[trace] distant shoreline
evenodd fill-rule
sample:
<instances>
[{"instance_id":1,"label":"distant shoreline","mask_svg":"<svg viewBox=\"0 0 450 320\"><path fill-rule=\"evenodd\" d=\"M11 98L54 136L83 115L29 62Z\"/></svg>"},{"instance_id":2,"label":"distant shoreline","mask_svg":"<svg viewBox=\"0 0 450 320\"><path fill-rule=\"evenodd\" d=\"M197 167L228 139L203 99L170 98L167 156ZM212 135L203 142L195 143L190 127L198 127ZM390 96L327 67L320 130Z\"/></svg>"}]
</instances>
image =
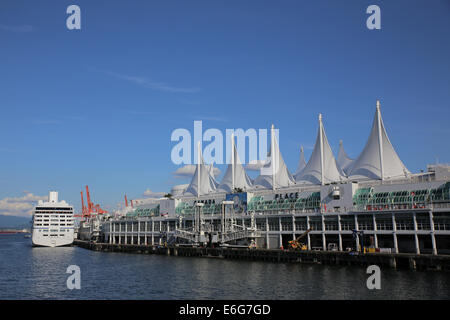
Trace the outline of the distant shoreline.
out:
<instances>
[{"instance_id":1,"label":"distant shoreline","mask_svg":"<svg viewBox=\"0 0 450 320\"><path fill-rule=\"evenodd\" d=\"M12 229L8 230L0 230L0 234L10 234L27 233L31 233L27 230L17 230Z\"/></svg>"}]
</instances>

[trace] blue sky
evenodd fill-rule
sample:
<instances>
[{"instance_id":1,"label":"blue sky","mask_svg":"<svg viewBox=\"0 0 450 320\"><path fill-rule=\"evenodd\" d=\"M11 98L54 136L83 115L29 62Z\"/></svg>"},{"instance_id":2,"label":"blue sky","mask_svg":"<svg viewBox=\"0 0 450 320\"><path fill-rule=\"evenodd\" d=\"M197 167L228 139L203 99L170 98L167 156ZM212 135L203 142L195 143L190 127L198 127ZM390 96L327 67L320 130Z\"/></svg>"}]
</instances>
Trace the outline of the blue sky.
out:
<instances>
[{"instance_id":1,"label":"blue sky","mask_svg":"<svg viewBox=\"0 0 450 320\"><path fill-rule=\"evenodd\" d=\"M419 1L273 1L199 1L33 1L3 0L0 5L0 198L21 196L23 191L44 196L51 189L58 189L62 198L79 207L79 192L86 183L90 186L95 201L107 207L121 201L125 192L132 198L140 198L145 190L168 191L172 185L188 182L172 176L177 167L170 162L170 152L175 143L170 141L171 132L178 127L193 130L193 120L203 120L203 129L212 128L269 128L272 122L280 131L280 148L291 171L295 170L301 145L305 146L306 159L310 155L317 131L317 114L323 113L327 136L336 153L341 138L350 157L357 157L368 137L377 99L381 100L382 112L389 136L402 160L411 171L416 172L435 162L450 162L449 136L450 102L450 2L445 0ZM82 30L69 31L66 27L66 9L72 3L81 7ZM381 7L381 30L368 30L366 8L373 3Z\"/></svg>"}]
</instances>

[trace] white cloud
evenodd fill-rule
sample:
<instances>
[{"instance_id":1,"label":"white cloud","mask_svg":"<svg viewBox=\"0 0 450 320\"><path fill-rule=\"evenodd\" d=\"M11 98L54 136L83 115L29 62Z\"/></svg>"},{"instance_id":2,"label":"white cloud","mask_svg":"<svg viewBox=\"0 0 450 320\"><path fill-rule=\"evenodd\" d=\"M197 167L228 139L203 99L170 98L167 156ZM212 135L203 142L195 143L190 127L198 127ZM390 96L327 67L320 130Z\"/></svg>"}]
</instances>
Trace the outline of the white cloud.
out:
<instances>
[{"instance_id":1,"label":"white cloud","mask_svg":"<svg viewBox=\"0 0 450 320\"><path fill-rule=\"evenodd\" d=\"M144 197L149 198L160 198L164 196L166 194L162 192L154 192L149 189L147 189L143 194Z\"/></svg>"},{"instance_id":2,"label":"white cloud","mask_svg":"<svg viewBox=\"0 0 450 320\"><path fill-rule=\"evenodd\" d=\"M62 122L58 120L50 119L40 119L42 120L37 119L35 120L33 120L32 123L36 125L57 125L62 124Z\"/></svg>"},{"instance_id":3,"label":"white cloud","mask_svg":"<svg viewBox=\"0 0 450 320\"><path fill-rule=\"evenodd\" d=\"M34 29L34 27L29 25L14 26L10 25L0 25L0 30L15 32L19 32L21 33L28 32L32 32Z\"/></svg>"},{"instance_id":4,"label":"white cloud","mask_svg":"<svg viewBox=\"0 0 450 320\"><path fill-rule=\"evenodd\" d=\"M213 171L214 177L217 177L219 174L220 176L221 170L216 167L215 166Z\"/></svg>"},{"instance_id":5,"label":"white cloud","mask_svg":"<svg viewBox=\"0 0 450 320\"><path fill-rule=\"evenodd\" d=\"M0 214L4 215L28 217L31 216L33 207L37 204L38 200L48 200L48 196L39 196L29 192L25 192L24 191L25 195L21 197L7 197L0 200Z\"/></svg>"},{"instance_id":6,"label":"white cloud","mask_svg":"<svg viewBox=\"0 0 450 320\"><path fill-rule=\"evenodd\" d=\"M266 162L265 160L253 160L245 166L245 169L253 171L258 171L263 167Z\"/></svg>"},{"instance_id":7,"label":"white cloud","mask_svg":"<svg viewBox=\"0 0 450 320\"><path fill-rule=\"evenodd\" d=\"M188 177L194 175L196 168L196 166L191 164L190 165L186 165L177 169L173 174L176 177L185 178L183 177Z\"/></svg>"},{"instance_id":8,"label":"white cloud","mask_svg":"<svg viewBox=\"0 0 450 320\"><path fill-rule=\"evenodd\" d=\"M102 71L104 74L123 80L133 83L137 85L155 90L168 92L181 93L195 93L200 91L200 88L189 88L175 87L162 82L156 82L145 77L137 76L126 75L108 71Z\"/></svg>"},{"instance_id":9,"label":"white cloud","mask_svg":"<svg viewBox=\"0 0 450 320\"><path fill-rule=\"evenodd\" d=\"M175 178L182 178L191 177L195 174L196 166L197 165L189 164L191 165L186 165L177 169L173 174ZM220 175L221 171L219 168L215 167L214 168L213 172L215 177L218 177L216 176Z\"/></svg>"},{"instance_id":10,"label":"white cloud","mask_svg":"<svg viewBox=\"0 0 450 320\"><path fill-rule=\"evenodd\" d=\"M214 116L206 116L198 115L193 117L196 120L209 121L224 122L228 122L228 119L224 117Z\"/></svg>"}]
</instances>

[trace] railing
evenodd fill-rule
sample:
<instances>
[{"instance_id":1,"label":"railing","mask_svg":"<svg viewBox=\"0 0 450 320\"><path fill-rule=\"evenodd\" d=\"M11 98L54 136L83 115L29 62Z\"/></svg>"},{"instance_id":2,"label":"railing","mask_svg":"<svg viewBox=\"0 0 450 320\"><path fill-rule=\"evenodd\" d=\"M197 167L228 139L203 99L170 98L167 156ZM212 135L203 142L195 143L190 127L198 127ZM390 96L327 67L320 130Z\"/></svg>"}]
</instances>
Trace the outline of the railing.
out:
<instances>
[{"instance_id":1,"label":"railing","mask_svg":"<svg viewBox=\"0 0 450 320\"><path fill-rule=\"evenodd\" d=\"M443 208L450 208L450 202L444 202L442 203L438 202L434 202L436 203L432 203L431 206L432 209Z\"/></svg>"},{"instance_id":2,"label":"railing","mask_svg":"<svg viewBox=\"0 0 450 320\"><path fill-rule=\"evenodd\" d=\"M413 222L405 222L397 221L396 224L396 229L399 230L414 230L414 226Z\"/></svg>"},{"instance_id":3,"label":"railing","mask_svg":"<svg viewBox=\"0 0 450 320\"><path fill-rule=\"evenodd\" d=\"M355 225L353 224L346 224L341 222L341 230L346 231L353 230L355 229Z\"/></svg>"},{"instance_id":4,"label":"railing","mask_svg":"<svg viewBox=\"0 0 450 320\"><path fill-rule=\"evenodd\" d=\"M360 181L359 180L358 185L362 187L367 187L377 185L393 185L397 184L414 183L429 182L436 181L436 180L435 176L431 175L414 175L416 176L412 176L403 178L390 179L386 179L382 181L380 180L374 180Z\"/></svg>"},{"instance_id":5,"label":"railing","mask_svg":"<svg viewBox=\"0 0 450 320\"><path fill-rule=\"evenodd\" d=\"M279 209L261 210L257 209L248 211L249 213L254 212L256 216L261 215L268 215L291 214L312 213L316 213L320 212L320 208L316 208L314 209Z\"/></svg>"},{"instance_id":6,"label":"railing","mask_svg":"<svg viewBox=\"0 0 450 320\"><path fill-rule=\"evenodd\" d=\"M339 230L338 225L337 223L333 224L335 223L331 224L325 223L325 230L333 231L338 230Z\"/></svg>"},{"instance_id":7,"label":"railing","mask_svg":"<svg viewBox=\"0 0 450 320\"><path fill-rule=\"evenodd\" d=\"M323 211L324 214L329 213L344 213L353 211L354 212L367 212L394 211L417 210L429 210L446 208L450 208L450 202L445 202L439 203L435 202L431 203L391 204L376 204L356 205L352 207L348 208L341 208L337 209L331 208ZM284 209L262 210L252 210L248 212L254 212L256 216L261 215L272 215L288 214L317 213L322 211L318 208L314 209L307 209L303 210L299 209Z\"/></svg>"},{"instance_id":8,"label":"railing","mask_svg":"<svg viewBox=\"0 0 450 320\"><path fill-rule=\"evenodd\" d=\"M434 225L435 230L444 231L450 230L450 223L447 223L435 222Z\"/></svg>"},{"instance_id":9,"label":"railing","mask_svg":"<svg viewBox=\"0 0 450 320\"><path fill-rule=\"evenodd\" d=\"M255 230L249 229L244 229L238 231L227 233L223 235L223 242L227 242L246 238L259 237L261 236L260 232Z\"/></svg>"},{"instance_id":10,"label":"railing","mask_svg":"<svg viewBox=\"0 0 450 320\"><path fill-rule=\"evenodd\" d=\"M412 204L388 204L370 205L370 204L362 206L354 206L352 211L361 211L368 212L385 211L418 210L422 210L426 209L431 210L439 208L450 208L450 202L444 202L440 203L434 202L436 203L429 203L423 204L425 203L416 204L410 203ZM334 212L330 210L329 212Z\"/></svg>"},{"instance_id":11,"label":"railing","mask_svg":"<svg viewBox=\"0 0 450 320\"><path fill-rule=\"evenodd\" d=\"M295 231L302 231L307 230L307 225L305 224L295 224Z\"/></svg>"},{"instance_id":12,"label":"railing","mask_svg":"<svg viewBox=\"0 0 450 320\"><path fill-rule=\"evenodd\" d=\"M195 242L196 240L196 235L194 232L180 229L177 229L175 232L175 236Z\"/></svg>"},{"instance_id":13,"label":"railing","mask_svg":"<svg viewBox=\"0 0 450 320\"><path fill-rule=\"evenodd\" d=\"M420 230L430 230L431 228L431 226L429 222L427 221L428 222L423 222L417 221L417 229Z\"/></svg>"},{"instance_id":14,"label":"railing","mask_svg":"<svg viewBox=\"0 0 450 320\"><path fill-rule=\"evenodd\" d=\"M392 223L389 223L377 222L377 230L393 230L393 226Z\"/></svg>"}]
</instances>

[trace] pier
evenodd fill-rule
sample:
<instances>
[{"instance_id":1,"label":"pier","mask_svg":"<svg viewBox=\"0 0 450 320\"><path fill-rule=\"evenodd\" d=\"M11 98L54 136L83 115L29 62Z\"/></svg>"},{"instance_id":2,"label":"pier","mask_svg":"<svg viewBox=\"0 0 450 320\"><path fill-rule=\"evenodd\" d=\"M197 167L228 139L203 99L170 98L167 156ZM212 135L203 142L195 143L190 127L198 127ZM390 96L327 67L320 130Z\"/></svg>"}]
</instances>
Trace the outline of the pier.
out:
<instances>
[{"instance_id":1,"label":"pier","mask_svg":"<svg viewBox=\"0 0 450 320\"><path fill-rule=\"evenodd\" d=\"M116 252L142 254L154 254L183 257L193 257L216 258L253 261L280 262L285 263L299 263L333 265L362 266L377 265L381 267L399 269L406 269L422 271L434 270L437 271L450 271L450 255L415 254L401 253L366 253L331 251L311 251L307 250L301 251L274 249L257 249L225 247L217 247L215 248L171 245L167 246L152 245L120 244L101 243L89 241L75 240L74 245L91 250L105 252Z\"/></svg>"}]
</instances>

